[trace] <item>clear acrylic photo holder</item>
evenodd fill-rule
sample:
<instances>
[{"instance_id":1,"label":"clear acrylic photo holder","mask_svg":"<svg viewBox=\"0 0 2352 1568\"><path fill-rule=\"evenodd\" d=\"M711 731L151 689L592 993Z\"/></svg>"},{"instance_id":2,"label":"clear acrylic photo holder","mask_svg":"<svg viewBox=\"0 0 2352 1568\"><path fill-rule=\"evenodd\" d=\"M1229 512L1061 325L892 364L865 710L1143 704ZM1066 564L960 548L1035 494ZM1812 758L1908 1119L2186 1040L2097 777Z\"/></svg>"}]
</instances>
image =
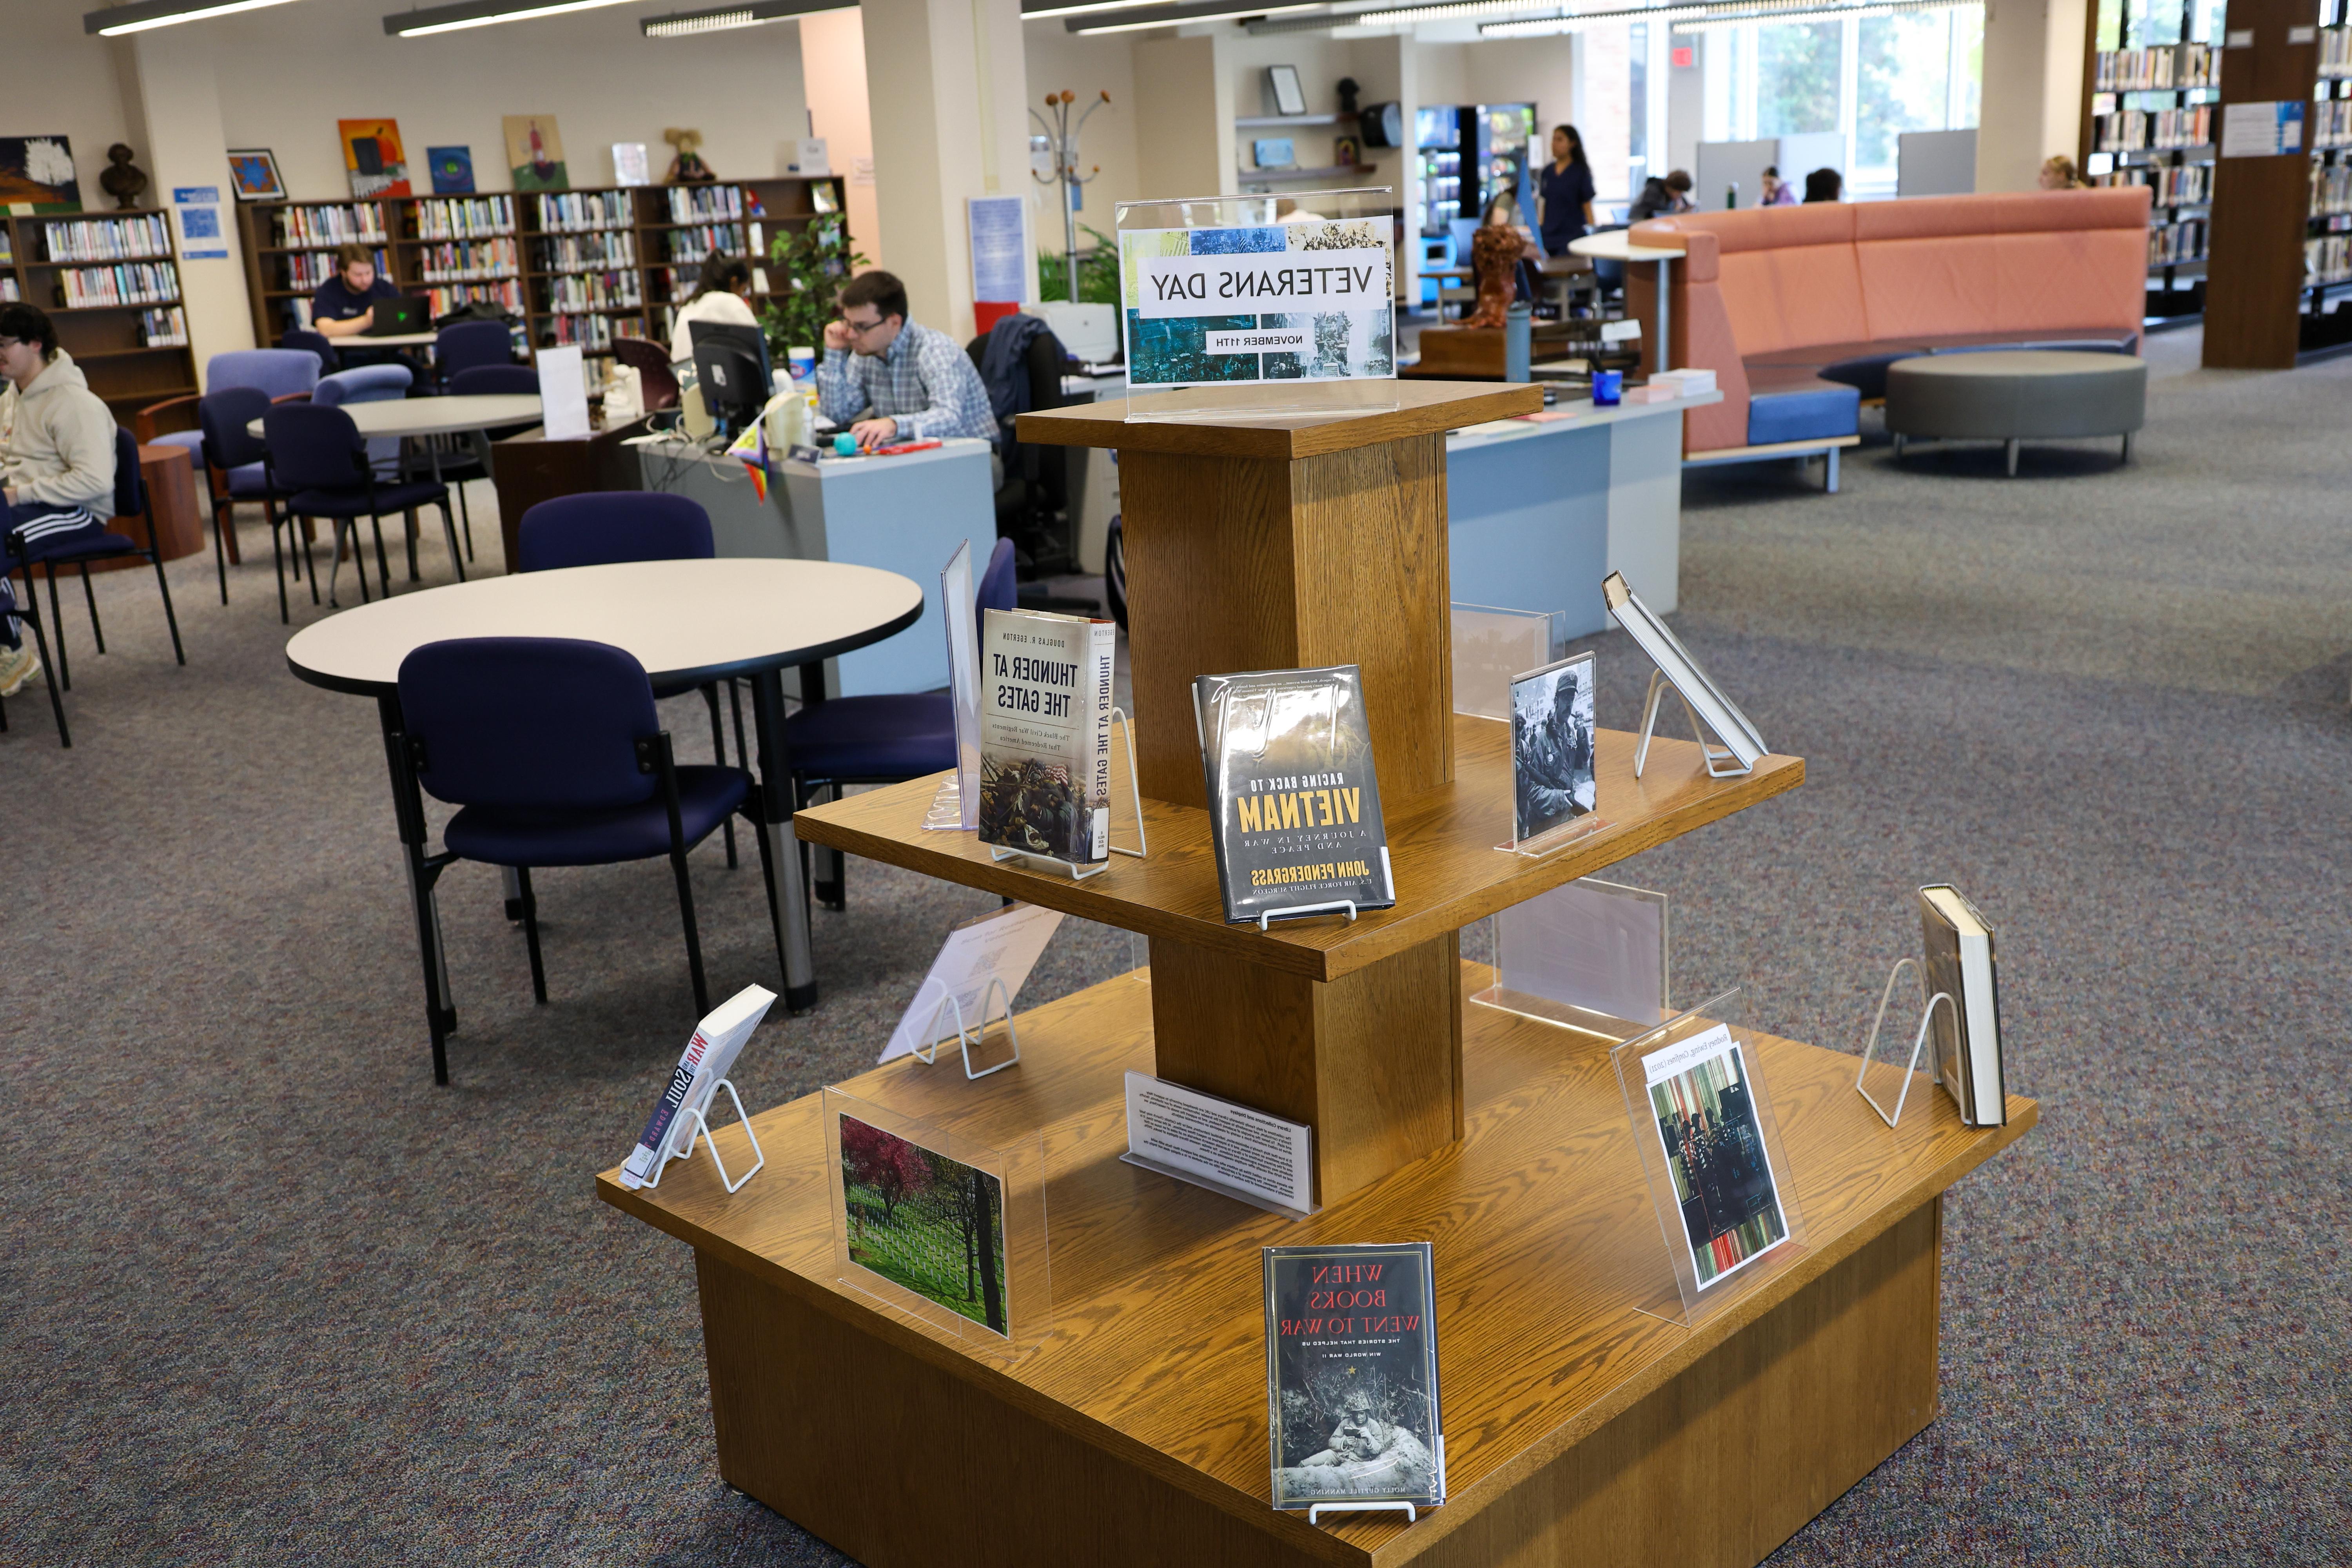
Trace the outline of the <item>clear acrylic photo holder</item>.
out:
<instances>
[{"instance_id":1,"label":"clear acrylic photo holder","mask_svg":"<svg viewBox=\"0 0 2352 1568\"><path fill-rule=\"evenodd\" d=\"M1555 889L1499 912L1484 923L1494 983L1469 996L1470 1001L1615 1043L1643 1034L1671 1017L1667 895L1586 877ZM1465 931L1465 956L1472 956L1473 936Z\"/></svg>"},{"instance_id":2,"label":"clear acrylic photo holder","mask_svg":"<svg viewBox=\"0 0 2352 1568\"><path fill-rule=\"evenodd\" d=\"M1450 606L1451 655L1453 670L1452 705L1454 713L1509 722L1511 682L1516 674L1551 664L1566 651L1565 612L1531 612L1455 603Z\"/></svg>"},{"instance_id":3,"label":"clear acrylic photo holder","mask_svg":"<svg viewBox=\"0 0 2352 1568\"><path fill-rule=\"evenodd\" d=\"M1906 957L1897 961L1889 974L1857 1072L1855 1089L1890 1130L1896 1127L1911 1089L1916 1080L1920 1057L1929 1036L1936 1005L1942 1005L1958 1028L1957 1008L1949 994L1939 992L1929 997L1924 968L1916 959ZM1906 966L1913 972L1922 1006L1909 1061L1902 1070L1902 1082L1891 1113L1864 1085L1894 992ZM1941 1085L1940 1063L1931 1052L1928 1060L1928 1083Z\"/></svg>"},{"instance_id":4,"label":"clear acrylic photo holder","mask_svg":"<svg viewBox=\"0 0 2352 1568\"><path fill-rule=\"evenodd\" d=\"M1235 420L1391 412L1402 406L1397 388L1395 192L1384 187L1119 203L1115 206L1122 292L1120 321L1129 379L1125 417L1129 422ZM1193 234L1222 230L1214 254L1262 256L1277 262L1377 254L1382 272L1375 309L1309 315L1244 309L1230 315L1144 318L1144 259L1195 254ZM1209 352L1209 333L1303 331L1311 345L1308 353ZM1349 237L1373 242L1344 247L1329 242Z\"/></svg>"},{"instance_id":5,"label":"clear acrylic photo holder","mask_svg":"<svg viewBox=\"0 0 2352 1568\"><path fill-rule=\"evenodd\" d=\"M821 1105L836 1279L845 1286L954 1339L975 1355L1013 1359L1035 1350L1052 1327L1043 1133L1031 1132L1003 1145L987 1145L931 1121L827 1086ZM989 1281L975 1246L983 1189L1003 1247L992 1321ZM845 1158L844 1116L886 1136L882 1142L851 1130L846 1152L875 1182L852 1181Z\"/></svg>"},{"instance_id":6,"label":"clear acrylic photo holder","mask_svg":"<svg viewBox=\"0 0 2352 1568\"><path fill-rule=\"evenodd\" d=\"M1112 842L1106 846L1109 853L1141 858L1147 857L1148 844L1130 723L1122 709L1114 706L1110 710L1115 729L1124 740L1127 771L1125 797L1132 808L1137 844L1132 849ZM1064 876L1076 882L1099 874L1109 866L1108 858L1081 866L1050 856L1041 856L1006 847L988 845L991 859L999 863L1016 859L1029 868ZM1110 790L1110 809L1114 815L1122 795L1115 776Z\"/></svg>"},{"instance_id":7,"label":"clear acrylic photo holder","mask_svg":"<svg viewBox=\"0 0 2352 1568\"><path fill-rule=\"evenodd\" d=\"M957 767L944 777L924 817L922 828L936 831L971 831L978 826L978 782L980 777L978 639L971 544L968 539L960 544L940 575L941 608L948 647L951 709L956 740Z\"/></svg>"},{"instance_id":8,"label":"clear acrylic photo holder","mask_svg":"<svg viewBox=\"0 0 2352 1568\"><path fill-rule=\"evenodd\" d=\"M1663 1279L1638 1310L1693 1328L1792 1266L1806 1254L1806 1235L1793 1175L1782 1143L1754 1031L1747 1026L1745 988L1736 987L1617 1047L1611 1054L1674 1281L1670 1290ZM1703 1101L1690 1109L1721 1117L1725 1089L1738 1086L1782 1224L1783 1238L1733 1258L1740 1244L1736 1227L1727 1251L1709 1246L1710 1271L1702 1279L1686 1216L1711 1230L1722 1205L1746 1212L1733 1177L1742 1167L1752 1172L1758 1151L1748 1149L1733 1118L1726 1142L1733 1152L1719 1177L1705 1172L1697 1184L1680 1182L1666 1159L1664 1135L1644 1063L1698 1039L1721 1027L1738 1051L1738 1079L1716 1086L1712 1109ZM1679 1077L1664 1082L1688 1086Z\"/></svg>"}]
</instances>

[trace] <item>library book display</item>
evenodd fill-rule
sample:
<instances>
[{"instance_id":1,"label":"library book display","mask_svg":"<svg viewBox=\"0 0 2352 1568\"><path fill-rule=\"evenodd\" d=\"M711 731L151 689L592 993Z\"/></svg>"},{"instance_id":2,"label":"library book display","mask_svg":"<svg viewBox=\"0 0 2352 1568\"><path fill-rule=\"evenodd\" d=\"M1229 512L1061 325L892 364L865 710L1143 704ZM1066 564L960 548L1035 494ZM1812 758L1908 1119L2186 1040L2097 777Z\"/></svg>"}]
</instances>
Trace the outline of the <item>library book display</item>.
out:
<instances>
[{"instance_id":1,"label":"library book display","mask_svg":"<svg viewBox=\"0 0 2352 1568\"><path fill-rule=\"evenodd\" d=\"M1889 1129L1853 1091L1854 1058L1785 1039L1754 1037L1808 1225L1800 1253L1715 1311L1685 1313L1605 1040L1467 1001L1492 978L1460 954L1462 927L1800 785L1801 760L1767 754L1744 776L1709 778L1697 743L1656 740L1637 779L1632 734L1601 731L1596 763L1605 826L1542 858L1496 853L1512 816L1507 726L1451 712L1444 433L1538 407L1535 387L1402 381L1388 406L1346 414L1128 424L1115 403L1023 416L1020 439L1119 448L1128 531L1137 765L1150 853L1076 882L996 862L971 835L922 830L936 778L876 790L799 814L800 837L1132 931L1150 940L1150 966L1022 1014L1018 1066L978 1080L900 1059L840 1089L981 1145L1036 1147L1043 1168L1048 1328L1025 1343L947 1331L844 1282L819 1095L753 1117L768 1168L730 1196L706 1167L680 1168L656 1192L598 1178L601 1197L695 1247L721 1474L866 1564L1211 1560L1223 1564L1557 1563L1755 1563L1935 1417L1941 1192L2033 1124L2033 1102L2012 1097L2006 1126L1971 1130L1938 1094ZM1269 1504L1260 1249L1268 1246L1433 1242L1449 1500L1424 1514L1349 1513L1318 1525ZM1261 929L1225 922L1188 689L1196 673L1345 663L1360 667L1394 868L1394 909ZM1301 1219L1265 1212L1125 1163L1124 1077L1133 1069L1311 1126L1316 1213ZM730 1169L750 1143L732 1125L715 1140ZM1128 799L1123 747L1113 746L1114 801Z\"/></svg>"}]
</instances>

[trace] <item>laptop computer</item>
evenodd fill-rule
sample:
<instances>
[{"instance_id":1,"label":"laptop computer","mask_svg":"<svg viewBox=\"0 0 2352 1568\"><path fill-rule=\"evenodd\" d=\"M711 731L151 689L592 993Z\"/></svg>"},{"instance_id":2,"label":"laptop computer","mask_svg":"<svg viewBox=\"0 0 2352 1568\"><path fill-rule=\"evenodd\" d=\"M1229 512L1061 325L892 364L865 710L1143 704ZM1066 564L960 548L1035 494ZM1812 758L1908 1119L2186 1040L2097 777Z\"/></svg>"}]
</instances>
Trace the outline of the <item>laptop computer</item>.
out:
<instances>
[{"instance_id":1,"label":"laptop computer","mask_svg":"<svg viewBox=\"0 0 2352 1568\"><path fill-rule=\"evenodd\" d=\"M407 335L429 331L428 300L419 297L401 296L376 300L373 304L371 323L362 336Z\"/></svg>"}]
</instances>

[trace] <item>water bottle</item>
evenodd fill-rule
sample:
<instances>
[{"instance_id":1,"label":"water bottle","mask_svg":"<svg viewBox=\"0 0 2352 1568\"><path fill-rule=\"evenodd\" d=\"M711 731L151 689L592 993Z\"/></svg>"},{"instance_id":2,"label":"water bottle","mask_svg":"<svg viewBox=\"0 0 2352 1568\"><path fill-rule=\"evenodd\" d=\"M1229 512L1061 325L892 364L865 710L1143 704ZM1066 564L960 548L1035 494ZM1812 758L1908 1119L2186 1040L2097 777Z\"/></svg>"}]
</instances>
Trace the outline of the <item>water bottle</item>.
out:
<instances>
[{"instance_id":1,"label":"water bottle","mask_svg":"<svg viewBox=\"0 0 2352 1568\"><path fill-rule=\"evenodd\" d=\"M1736 209L1738 205L1738 186L1736 181L1729 184L1727 190L1726 209Z\"/></svg>"}]
</instances>

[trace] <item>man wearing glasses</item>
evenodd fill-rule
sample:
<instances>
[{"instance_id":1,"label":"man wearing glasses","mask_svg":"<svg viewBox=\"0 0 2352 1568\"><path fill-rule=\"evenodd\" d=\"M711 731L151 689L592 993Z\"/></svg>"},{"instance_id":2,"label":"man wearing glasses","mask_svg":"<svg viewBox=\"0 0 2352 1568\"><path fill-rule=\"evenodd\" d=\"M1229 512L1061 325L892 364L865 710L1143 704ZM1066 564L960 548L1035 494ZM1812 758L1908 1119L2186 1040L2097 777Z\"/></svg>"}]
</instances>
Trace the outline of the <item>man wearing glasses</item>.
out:
<instances>
[{"instance_id":1,"label":"man wearing glasses","mask_svg":"<svg viewBox=\"0 0 2352 1568\"><path fill-rule=\"evenodd\" d=\"M819 406L829 418L846 426L861 448L869 449L895 441L974 437L994 442L1000 435L986 389L966 353L950 336L909 321L905 286L894 275L877 269L859 274L838 297L842 314L824 327L824 357L816 373Z\"/></svg>"},{"instance_id":2,"label":"man wearing glasses","mask_svg":"<svg viewBox=\"0 0 2352 1568\"><path fill-rule=\"evenodd\" d=\"M59 348L54 326L47 315L31 305L13 302L0 307L0 535L9 536L0 564L12 564L43 546L55 547L71 534L100 534L112 511L115 479L115 419L68 353ZM0 574L0 698L16 695L41 669L38 658L22 643L13 595L5 574Z\"/></svg>"}]
</instances>

